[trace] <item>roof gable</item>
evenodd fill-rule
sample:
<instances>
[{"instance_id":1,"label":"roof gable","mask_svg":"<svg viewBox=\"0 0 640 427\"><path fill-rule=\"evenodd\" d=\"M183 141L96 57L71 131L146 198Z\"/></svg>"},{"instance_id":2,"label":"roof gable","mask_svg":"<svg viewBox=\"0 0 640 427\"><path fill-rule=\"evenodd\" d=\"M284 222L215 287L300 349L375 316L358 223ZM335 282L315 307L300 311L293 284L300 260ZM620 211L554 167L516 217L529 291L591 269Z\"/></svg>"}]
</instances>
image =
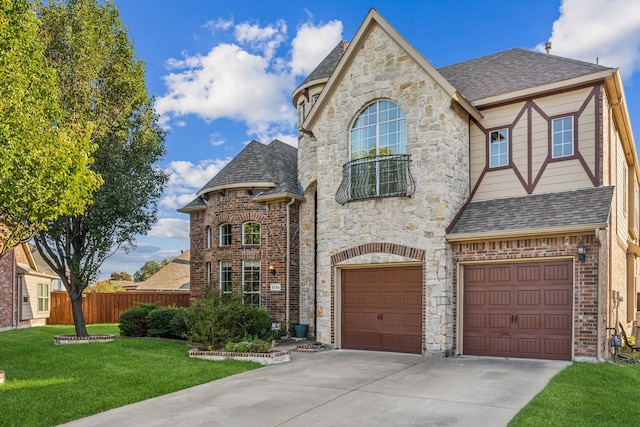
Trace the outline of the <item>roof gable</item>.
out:
<instances>
[{"instance_id":1,"label":"roof gable","mask_svg":"<svg viewBox=\"0 0 640 427\"><path fill-rule=\"evenodd\" d=\"M302 131L312 129L329 99L347 73L350 66L374 27L378 26L417 63L427 72L442 89L446 93L454 100L461 104L468 113L479 119L483 116L462 96L452 84L437 71L425 57L421 54L394 28L380 14L377 10L371 8L333 72L314 107L301 125Z\"/></svg>"}]
</instances>

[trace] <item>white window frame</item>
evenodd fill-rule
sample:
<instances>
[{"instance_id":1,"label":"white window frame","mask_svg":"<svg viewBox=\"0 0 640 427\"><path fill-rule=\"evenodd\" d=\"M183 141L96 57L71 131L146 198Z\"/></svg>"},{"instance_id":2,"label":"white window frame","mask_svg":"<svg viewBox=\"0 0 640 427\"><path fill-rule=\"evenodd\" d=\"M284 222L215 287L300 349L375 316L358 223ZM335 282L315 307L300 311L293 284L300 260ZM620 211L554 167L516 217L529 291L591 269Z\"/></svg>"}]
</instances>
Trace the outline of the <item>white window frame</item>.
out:
<instances>
[{"instance_id":1,"label":"white window frame","mask_svg":"<svg viewBox=\"0 0 640 427\"><path fill-rule=\"evenodd\" d=\"M406 154L406 120L404 111L399 104L387 99L382 99L367 105L356 117L350 129L350 160L381 155L398 154ZM392 119L388 118L390 114L396 115ZM363 147L368 141L367 147Z\"/></svg>"},{"instance_id":2,"label":"white window frame","mask_svg":"<svg viewBox=\"0 0 640 427\"><path fill-rule=\"evenodd\" d=\"M220 261L220 279L219 283L220 287L220 292L224 294L232 293L232 261L228 260L224 261Z\"/></svg>"},{"instance_id":3,"label":"white window frame","mask_svg":"<svg viewBox=\"0 0 640 427\"><path fill-rule=\"evenodd\" d=\"M232 242L232 228L231 224L227 223L226 223L219 225L219 232L220 238L219 245L222 247L226 247L231 246ZM225 242L225 241L228 236L228 243ZM224 230L228 228L228 233Z\"/></svg>"},{"instance_id":4,"label":"white window frame","mask_svg":"<svg viewBox=\"0 0 640 427\"><path fill-rule=\"evenodd\" d=\"M243 246L256 246L260 244L261 234L261 226L259 222L253 221L249 221L242 224L242 240ZM258 228L257 233L253 232L249 233L247 227L252 224L256 224ZM257 243L254 242L256 241L255 237L257 234Z\"/></svg>"},{"instance_id":5,"label":"white window frame","mask_svg":"<svg viewBox=\"0 0 640 427\"><path fill-rule=\"evenodd\" d=\"M260 306L260 293L261 271L260 260L244 260L242 270L242 287L243 303L247 303L251 305Z\"/></svg>"},{"instance_id":6,"label":"white window frame","mask_svg":"<svg viewBox=\"0 0 640 427\"><path fill-rule=\"evenodd\" d=\"M574 144L575 140L574 135L574 116L565 116L551 120L552 148L552 158L554 159L573 156L575 151ZM560 148L560 153L556 155L556 148ZM556 130L556 124L559 124L560 129Z\"/></svg>"},{"instance_id":7,"label":"white window frame","mask_svg":"<svg viewBox=\"0 0 640 427\"><path fill-rule=\"evenodd\" d=\"M509 129L506 128L494 130L489 132L488 138L489 158L489 168L495 168L508 166L509 162Z\"/></svg>"},{"instance_id":8,"label":"white window frame","mask_svg":"<svg viewBox=\"0 0 640 427\"><path fill-rule=\"evenodd\" d=\"M207 249L211 249L212 247L212 230L210 226L206 226L205 231L205 244Z\"/></svg>"},{"instance_id":9,"label":"white window frame","mask_svg":"<svg viewBox=\"0 0 640 427\"><path fill-rule=\"evenodd\" d=\"M37 312L46 312L50 311L50 285L45 283L37 283Z\"/></svg>"}]
</instances>

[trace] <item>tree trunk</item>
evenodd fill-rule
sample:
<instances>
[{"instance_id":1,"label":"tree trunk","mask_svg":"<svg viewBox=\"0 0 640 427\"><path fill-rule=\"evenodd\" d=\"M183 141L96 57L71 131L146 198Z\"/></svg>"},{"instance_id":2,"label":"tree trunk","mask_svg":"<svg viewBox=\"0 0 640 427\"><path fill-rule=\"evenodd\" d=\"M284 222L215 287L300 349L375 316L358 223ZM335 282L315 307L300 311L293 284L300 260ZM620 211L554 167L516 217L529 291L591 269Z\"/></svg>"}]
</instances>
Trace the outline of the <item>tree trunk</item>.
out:
<instances>
[{"instance_id":1,"label":"tree trunk","mask_svg":"<svg viewBox=\"0 0 640 427\"><path fill-rule=\"evenodd\" d=\"M72 312L76 334L76 336L81 337L88 337L89 335L87 330L82 306L83 300L82 291L78 292L69 292L70 300L71 300Z\"/></svg>"}]
</instances>

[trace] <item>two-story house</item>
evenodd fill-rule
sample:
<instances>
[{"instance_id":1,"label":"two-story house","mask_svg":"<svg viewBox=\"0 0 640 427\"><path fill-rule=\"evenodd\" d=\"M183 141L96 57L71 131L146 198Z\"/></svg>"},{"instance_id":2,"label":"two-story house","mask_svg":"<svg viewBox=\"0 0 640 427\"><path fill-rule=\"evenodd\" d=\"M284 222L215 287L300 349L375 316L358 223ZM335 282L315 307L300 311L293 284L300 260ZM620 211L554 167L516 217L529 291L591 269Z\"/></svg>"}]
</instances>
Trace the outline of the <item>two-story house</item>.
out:
<instances>
[{"instance_id":1,"label":"two-story house","mask_svg":"<svg viewBox=\"0 0 640 427\"><path fill-rule=\"evenodd\" d=\"M293 93L293 102L299 112L298 178L305 195L300 207L300 315L311 327L318 340L340 348L446 355L459 354L576 360L603 360L607 354L607 329L619 318L628 329L635 315L638 238L638 162L618 69L516 48L437 69L372 8L350 43L341 43Z\"/></svg>"},{"instance_id":2,"label":"two-story house","mask_svg":"<svg viewBox=\"0 0 640 427\"><path fill-rule=\"evenodd\" d=\"M193 201L178 211L190 214L190 288L193 298L197 298L207 287L212 287L222 293L235 292L242 295L245 303L265 308L269 312L274 323L290 323L297 321L299 313L299 232L299 204L302 199L302 193L297 180L297 150L293 147L275 139L268 146L253 140L214 177L202 187Z\"/></svg>"}]
</instances>

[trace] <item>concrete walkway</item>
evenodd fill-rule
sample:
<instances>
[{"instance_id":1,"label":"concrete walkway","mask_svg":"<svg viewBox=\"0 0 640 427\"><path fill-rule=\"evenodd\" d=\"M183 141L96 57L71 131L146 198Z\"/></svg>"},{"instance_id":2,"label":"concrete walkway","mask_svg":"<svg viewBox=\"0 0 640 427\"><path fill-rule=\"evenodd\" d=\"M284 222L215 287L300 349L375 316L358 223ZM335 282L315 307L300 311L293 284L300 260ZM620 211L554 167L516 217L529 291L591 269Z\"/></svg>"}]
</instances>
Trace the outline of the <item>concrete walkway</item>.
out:
<instances>
[{"instance_id":1,"label":"concrete walkway","mask_svg":"<svg viewBox=\"0 0 640 427\"><path fill-rule=\"evenodd\" d=\"M568 362L466 357L439 359L425 358L418 355L340 350L317 353L292 353L292 362L262 368L102 413L67 424L71 426L353 426L505 426L522 407L541 391L554 375L569 364Z\"/></svg>"}]
</instances>

